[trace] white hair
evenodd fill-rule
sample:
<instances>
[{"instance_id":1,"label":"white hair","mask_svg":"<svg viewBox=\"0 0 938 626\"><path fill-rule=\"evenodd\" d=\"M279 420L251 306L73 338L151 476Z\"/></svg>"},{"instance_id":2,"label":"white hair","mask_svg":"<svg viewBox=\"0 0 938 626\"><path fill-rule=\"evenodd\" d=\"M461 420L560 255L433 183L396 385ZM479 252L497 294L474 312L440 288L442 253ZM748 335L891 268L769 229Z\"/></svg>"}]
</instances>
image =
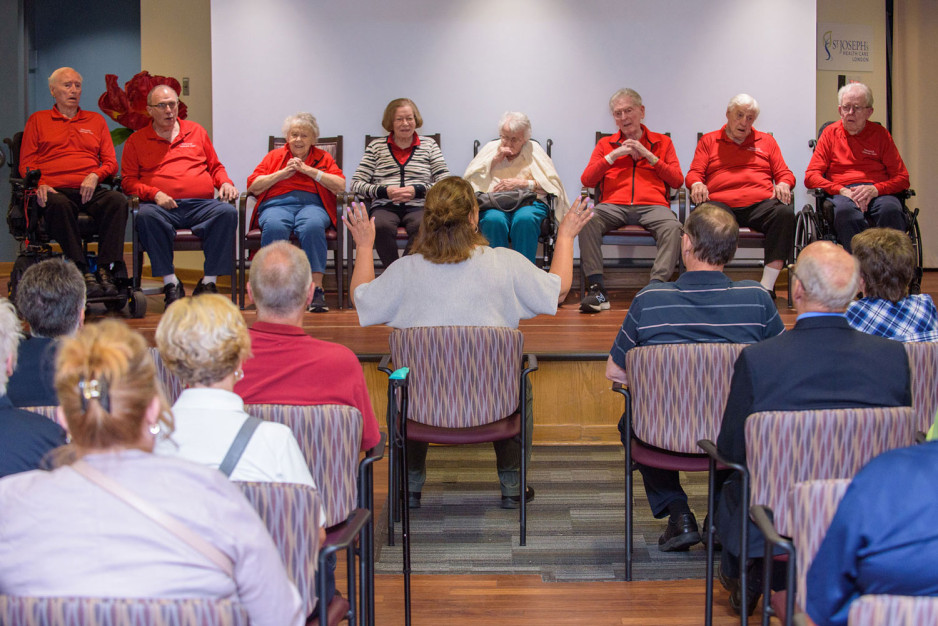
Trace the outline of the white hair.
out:
<instances>
[{"instance_id":1,"label":"white hair","mask_svg":"<svg viewBox=\"0 0 938 626\"><path fill-rule=\"evenodd\" d=\"M753 110L757 118L759 114L760 108L758 103L752 96L742 93L733 97L729 102L726 109L726 113L728 114L736 109Z\"/></svg>"},{"instance_id":2,"label":"white hair","mask_svg":"<svg viewBox=\"0 0 938 626\"><path fill-rule=\"evenodd\" d=\"M840 88L838 92L838 106L842 106L844 96L850 92L858 89L863 92L866 100L866 107L873 107L873 96L871 88L865 84L857 82L849 83Z\"/></svg>"},{"instance_id":3,"label":"white hair","mask_svg":"<svg viewBox=\"0 0 938 626\"><path fill-rule=\"evenodd\" d=\"M634 105L638 107L642 107L642 99L638 92L630 88L622 88L618 90L610 97L609 104L610 111L613 111L615 101L626 98L631 99Z\"/></svg>"},{"instance_id":4,"label":"white hair","mask_svg":"<svg viewBox=\"0 0 938 626\"><path fill-rule=\"evenodd\" d=\"M510 132L523 132L525 141L530 140L531 134L531 122L526 114L519 112L510 111L504 113L500 119L498 129L500 133L503 128L507 127Z\"/></svg>"},{"instance_id":5,"label":"white hair","mask_svg":"<svg viewBox=\"0 0 938 626\"><path fill-rule=\"evenodd\" d=\"M0 361L5 364L6 360L12 356L12 364L15 369L18 353L18 346L23 336L21 323L12 303L5 298L0 298ZM6 367L0 367L0 395L5 396L8 379Z\"/></svg>"},{"instance_id":6,"label":"white hair","mask_svg":"<svg viewBox=\"0 0 938 626\"><path fill-rule=\"evenodd\" d=\"M81 74L72 68L65 66L66 67L61 67L52 72L52 73L48 78L48 84L51 88L62 74L68 71L75 73L78 77L79 81L83 81Z\"/></svg>"},{"instance_id":7,"label":"white hair","mask_svg":"<svg viewBox=\"0 0 938 626\"><path fill-rule=\"evenodd\" d=\"M282 128L282 133L285 138L288 135L291 128L298 127L307 129L312 135L314 144L318 140L320 131L316 118L311 113L305 112L300 112L289 116L285 119Z\"/></svg>"}]
</instances>

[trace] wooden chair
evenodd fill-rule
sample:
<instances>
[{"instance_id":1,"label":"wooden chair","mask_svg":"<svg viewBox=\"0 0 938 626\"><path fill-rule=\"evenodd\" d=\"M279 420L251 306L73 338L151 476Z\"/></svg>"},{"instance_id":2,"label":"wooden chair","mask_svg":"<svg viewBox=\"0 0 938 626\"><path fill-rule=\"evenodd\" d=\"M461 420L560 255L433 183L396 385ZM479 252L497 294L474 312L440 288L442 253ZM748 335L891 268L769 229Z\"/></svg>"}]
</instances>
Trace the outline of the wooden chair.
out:
<instances>
[{"instance_id":1,"label":"wooden chair","mask_svg":"<svg viewBox=\"0 0 938 626\"><path fill-rule=\"evenodd\" d=\"M139 598L47 597L24 597L0 595L0 623L21 626L166 626L249 626L248 614L241 604L227 600L192 598L187 599Z\"/></svg>"},{"instance_id":2,"label":"wooden chair","mask_svg":"<svg viewBox=\"0 0 938 626\"><path fill-rule=\"evenodd\" d=\"M730 462L719 454L713 441L700 441L699 445L710 454L710 486L707 503L712 507L714 500L714 474L717 462L739 473L742 493L740 512L740 563L745 564L748 558L749 514L750 505L764 505L775 513L774 522L780 535L790 537L794 527L787 493L794 483L815 479L850 478L869 460L884 451L913 444L915 437L914 415L910 407L862 408L797 411L769 411L756 413L748 417L745 424L747 465ZM713 569L712 554L708 548L708 573L706 603L706 624L710 625L712 618ZM740 566L741 607L747 607L746 568ZM764 585L770 584L771 560L766 560ZM742 626L748 623L747 612L742 610ZM713 532L712 525L708 530L712 546Z\"/></svg>"},{"instance_id":3,"label":"wooden chair","mask_svg":"<svg viewBox=\"0 0 938 626\"><path fill-rule=\"evenodd\" d=\"M651 231L638 224L629 224L607 231L602 238L602 245L621 246L657 247L657 243ZM685 219L686 205L686 190L683 186L678 189L668 189L668 195L672 204L676 204L677 216L682 225ZM582 187L581 195L590 197L597 204L602 201L602 188L599 186L594 188ZM586 291L586 278L581 266L580 277L580 298L584 298ZM595 143L606 137L612 135L598 130L595 135ZM680 260L678 272L683 272L683 264ZM627 266L638 266L633 259ZM670 131L664 134L670 137Z\"/></svg>"},{"instance_id":4,"label":"wooden chair","mask_svg":"<svg viewBox=\"0 0 938 626\"><path fill-rule=\"evenodd\" d=\"M350 232L346 236L346 248L348 273L351 276L354 266L355 245ZM396 238L398 249L402 250L406 248L406 245L409 238L405 228L399 226L396 234ZM366 149L371 142L377 139L381 139L387 137L384 135L378 136L366 135L364 146ZM427 134L419 133L422 136L431 137L441 148L441 137L440 133ZM364 202L370 213L371 205L371 199L355 196L354 200ZM347 294L347 298L346 305L351 309L351 294Z\"/></svg>"},{"instance_id":5,"label":"wooden chair","mask_svg":"<svg viewBox=\"0 0 938 626\"><path fill-rule=\"evenodd\" d=\"M548 213L547 217L542 221L540 233L538 237L538 241L542 248L542 253L538 260L538 266L543 268L549 270L552 262L554 248L555 244L558 225L555 213L555 205L557 198L551 194L547 196ZM547 157L551 157L553 140L548 138L545 144ZM478 140L474 140L473 147L473 158L477 155L482 143Z\"/></svg>"},{"instance_id":6,"label":"wooden chair","mask_svg":"<svg viewBox=\"0 0 938 626\"><path fill-rule=\"evenodd\" d=\"M637 347L626 353L626 370L627 385L614 384L612 389L624 395L625 403L623 433L625 440L625 544L625 579L630 582L632 574L633 520L633 470L636 462L656 468L685 471L708 471L709 458L700 452L697 442L701 439L716 439L719 432L736 359L745 345L728 343L720 344L689 343Z\"/></svg>"},{"instance_id":7,"label":"wooden chair","mask_svg":"<svg viewBox=\"0 0 938 626\"><path fill-rule=\"evenodd\" d=\"M928 432L935 420L936 412L938 412L938 342L909 342L903 344L907 353L909 360L912 396L912 407L916 417L916 428L922 432Z\"/></svg>"},{"instance_id":8,"label":"wooden chair","mask_svg":"<svg viewBox=\"0 0 938 626\"><path fill-rule=\"evenodd\" d=\"M259 226L255 228L250 227L255 206L253 194L243 193L239 199L238 238L238 270L239 274L238 301L240 308L246 308L246 297L247 271L250 266L250 253L261 248L261 230ZM343 308L346 287L345 280L344 229L342 214L348 200L347 193L337 194L337 220L335 226L326 229L327 248L333 252L335 278L337 286L339 308ZM340 169L342 168L343 148L343 135L332 137L320 137L315 145L331 155ZM283 146L287 143L285 138L269 136L268 152ZM295 234L291 233L290 242L299 245Z\"/></svg>"},{"instance_id":9,"label":"wooden chair","mask_svg":"<svg viewBox=\"0 0 938 626\"><path fill-rule=\"evenodd\" d=\"M373 617L373 494L363 491L372 487L372 464L383 457L383 442L368 452L363 460L358 461L362 430L362 414L353 407L341 405L318 405L308 406L261 404L246 404L244 410L255 417L287 425L294 434L309 467L312 476L322 495L326 516L327 540L322 549L327 552L335 552L340 548L346 550L350 600L362 624L369 624ZM354 528L358 542L346 546L343 539L350 528ZM357 602L354 594L356 570L362 592ZM358 555L358 568L354 566Z\"/></svg>"}]
</instances>

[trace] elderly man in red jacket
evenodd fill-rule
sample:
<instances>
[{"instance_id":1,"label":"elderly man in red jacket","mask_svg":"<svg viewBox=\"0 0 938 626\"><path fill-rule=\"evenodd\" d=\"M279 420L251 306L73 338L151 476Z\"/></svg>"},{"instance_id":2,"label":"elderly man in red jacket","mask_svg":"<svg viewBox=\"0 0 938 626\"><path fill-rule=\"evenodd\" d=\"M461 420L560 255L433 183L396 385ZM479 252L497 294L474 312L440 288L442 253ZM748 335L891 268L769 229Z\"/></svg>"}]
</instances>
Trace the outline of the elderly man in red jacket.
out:
<instances>
[{"instance_id":1,"label":"elderly man in red jacket","mask_svg":"<svg viewBox=\"0 0 938 626\"><path fill-rule=\"evenodd\" d=\"M657 251L650 276L651 282L666 282L672 274L680 256L681 224L670 208L669 189L682 186L683 176L671 139L665 135L649 131L642 123L645 112L641 96L633 89L623 88L614 93L608 102L619 132L598 142L581 177L582 185L599 189L599 203L594 208L594 217L584 226L579 235L582 268L587 278L588 291L580 305L581 312L594 313L609 309L610 305L603 281L602 237L605 232L627 224L639 224L652 232L657 244Z\"/></svg>"},{"instance_id":2,"label":"elderly man in red jacket","mask_svg":"<svg viewBox=\"0 0 938 626\"><path fill-rule=\"evenodd\" d=\"M83 77L71 67L61 67L49 76L49 89L55 103L51 109L38 111L30 116L23 133L19 161L20 175L25 177L28 171L37 169L42 171L35 197L43 211L46 232L61 245L64 256L75 263L84 276L87 297L115 296L118 292L111 274L111 264L123 259L123 244L128 211L126 198L120 193L99 186L99 182L117 173L118 169L114 148L104 116L79 108ZM80 209L92 216L98 238L98 269L92 274L83 250L77 218Z\"/></svg>"},{"instance_id":3,"label":"elderly man in red jacket","mask_svg":"<svg viewBox=\"0 0 938 626\"><path fill-rule=\"evenodd\" d=\"M791 204L791 190L795 183L795 177L786 165L776 141L770 134L753 129L753 125L760 112L758 102L749 94L739 94L731 99L726 110L727 123L719 130L705 134L699 141L686 180L692 202L698 204L708 202L733 213L739 225L749 227L765 235L764 269L761 284L774 296L775 281L792 251L794 231L794 212Z\"/></svg>"},{"instance_id":4,"label":"elderly man in red jacket","mask_svg":"<svg viewBox=\"0 0 938 626\"><path fill-rule=\"evenodd\" d=\"M834 209L834 229L839 243L850 252L851 237L871 226L886 227L906 231L907 225L900 200L894 195L909 188L909 174L889 132L880 124L867 122L874 111L872 92L866 84L850 83L838 91L840 121L830 124L820 136L805 174L805 185L810 188L820 188L830 194Z\"/></svg>"},{"instance_id":5,"label":"elderly man in red jacket","mask_svg":"<svg viewBox=\"0 0 938 626\"><path fill-rule=\"evenodd\" d=\"M122 157L123 188L126 192L139 196L141 202L137 222L137 228L142 247L150 257L153 276L162 276L164 284L164 299L166 307L185 295L184 291L174 272L173 259L173 245L176 229L188 228L202 240L205 259L203 276L192 294L217 293L216 280L218 275L230 274L233 268L237 209L228 202L237 198L238 192L220 161L204 128L194 122L178 119L178 94L168 85L160 85L150 90L147 108L153 121L151 125L137 131L127 140ZM214 198L217 187L218 199Z\"/></svg>"}]
</instances>

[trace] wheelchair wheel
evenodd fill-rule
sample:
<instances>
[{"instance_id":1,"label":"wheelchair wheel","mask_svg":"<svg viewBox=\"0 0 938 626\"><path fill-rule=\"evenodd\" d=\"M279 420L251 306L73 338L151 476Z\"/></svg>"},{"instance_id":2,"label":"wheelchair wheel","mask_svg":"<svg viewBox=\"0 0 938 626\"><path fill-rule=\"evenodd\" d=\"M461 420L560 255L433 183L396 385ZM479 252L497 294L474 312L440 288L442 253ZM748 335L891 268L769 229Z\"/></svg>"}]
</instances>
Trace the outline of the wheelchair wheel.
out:
<instances>
[{"instance_id":1,"label":"wheelchair wheel","mask_svg":"<svg viewBox=\"0 0 938 626\"><path fill-rule=\"evenodd\" d=\"M132 317L136 319L142 318L146 315L147 305L147 300L143 292L138 290L139 291L133 291L129 299L128 304L129 311Z\"/></svg>"},{"instance_id":2,"label":"wheelchair wheel","mask_svg":"<svg viewBox=\"0 0 938 626\"><path fill-rule=\"evenodd\" d=\"M806 205L796 216L794 240L794 259L796 260L803 249L811 243L817 240L819 231L816 213L810 205Z\"/></svg>"},{"instance_id":3,"label":"wheelchair wheel","mask_svg":"<svg viewBox=\"0 0 938 626\"><path fill-rule=\"evenodd\" d=\"M917 218L919 211L918 207L912 211L906 210L908 223L907 233L912 242L917 263L914 275L909 287L910 294L916 295L921 293L921 285L923 274L923 247L920 226Z\"/></svg>"}]
</instances>

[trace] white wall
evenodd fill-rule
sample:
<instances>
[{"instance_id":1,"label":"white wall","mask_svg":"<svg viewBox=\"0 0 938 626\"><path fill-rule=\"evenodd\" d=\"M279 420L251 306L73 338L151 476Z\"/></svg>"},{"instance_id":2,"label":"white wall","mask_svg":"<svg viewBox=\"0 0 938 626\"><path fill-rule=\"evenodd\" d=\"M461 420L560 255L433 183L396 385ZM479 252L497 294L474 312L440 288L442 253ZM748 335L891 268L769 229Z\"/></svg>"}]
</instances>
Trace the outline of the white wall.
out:
<instances>
[{"instance_id":1,"label":"white wall","mask_svg":"<svg viewBox=\"0 0 938 626\"><path fill-rule=\"evenodd\" d=\"M763 112L756 127L773 132L799 183L798 207L805 201L801 180L810 155L806 142L814 136L816 0L757 1L731 0L637 2L632 0L491 0L326 2L322 0L212 0L213 142L239 187L265 153L268 134L278 134L283 117L299 110L314 112L324 135L343 134L346 139L344 170L350 179L363 152L364 134L380 134L380 117L388 100L404 95L420 106L427 133L442 132L442 150L452 173L462 174L472 155L472 140L494 138L499 115L508 109L525 111L533 121L534 137L554 139L554 160L570 195L579 191L579 177L592 150L595 130L615 130L607 105L609 95L622 85L635 88L644 98L649 129L671 132L685 174L693 154L697 133L721 127L726 103L736 92L749 92L759 100Z\"/></svg>"}]
</instances>

